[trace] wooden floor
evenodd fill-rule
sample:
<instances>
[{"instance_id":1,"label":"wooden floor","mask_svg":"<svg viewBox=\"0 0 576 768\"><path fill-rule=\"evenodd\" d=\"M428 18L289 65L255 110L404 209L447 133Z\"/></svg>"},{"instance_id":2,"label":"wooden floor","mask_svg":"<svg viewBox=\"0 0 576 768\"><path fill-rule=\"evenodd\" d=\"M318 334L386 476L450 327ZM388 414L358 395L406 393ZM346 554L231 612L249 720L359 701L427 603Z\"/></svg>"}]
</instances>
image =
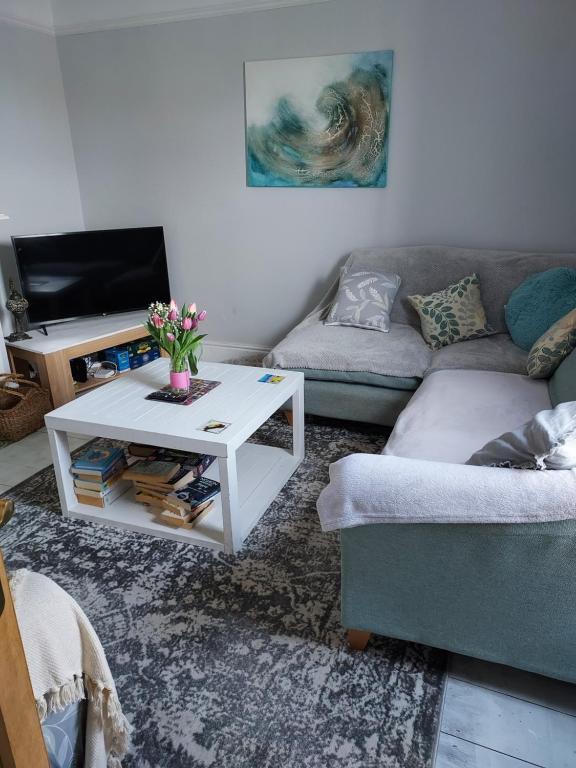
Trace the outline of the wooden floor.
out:
<instances>
[{"instance_id":1,"label":"wooden floor","mask_svg":"<svg viewBox=\"0 0 576 768\"><path fill-rule=\"evenodd\" d=\"M444 702L435 768L528 768L533 765L542 768L576 768L576 686L513 669L460 656L452 656Z\"/></svg>"},{"instance_id":2,"label":"wooden floor","mask_svg":"<svg viewBox=\"0 0 576 768\"><path fill-rule=\"evenodd\" d=\"M46 428L42 429L28 436L19 442L0 448L0 496L11 487L22 482L44 468L52 464L52 461ZM74 450L84 444L88 438L80 436L71 436L70 441L70 449Z\"/></svg>"},{"instance_id":3,"label":"wooden floor","mask_svg":"<svg viewBox=\"0 0 576 768\"><path fill-rule=\"evenodd\" d=\"M453 656L445 696L435 768L562 768L576 768L576 686L511 669L459 656ZM52 463L45 429L0 450L0 494ZM71 438L71 449L80 446L85 439L79 436Z\"/></svg>"}]
</instances>

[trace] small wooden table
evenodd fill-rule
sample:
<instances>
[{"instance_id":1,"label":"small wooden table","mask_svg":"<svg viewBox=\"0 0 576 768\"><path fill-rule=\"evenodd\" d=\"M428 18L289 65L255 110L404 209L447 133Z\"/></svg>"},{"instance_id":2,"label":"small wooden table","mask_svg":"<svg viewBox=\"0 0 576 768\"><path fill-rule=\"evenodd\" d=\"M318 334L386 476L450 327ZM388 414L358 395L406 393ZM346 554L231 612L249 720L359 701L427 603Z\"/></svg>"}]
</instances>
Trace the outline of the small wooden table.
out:
<instances>
[{"instance_id":1,"label":"small wooden table","mask_svg":"<svg viewBox=\"0 0 576 768\"><path fill-rule=\"evenodd\" d=\"M234 553L239 547L298 466L304 457L304 375L299 372L275 371L285 378L278 384L263 383L258 380L268 371L262 368L216 363L200 363L199 378L221 381L218 386L189 406L170 404L145 399L147 394L164 386L168 380L169 360L159 359L100 389L91 392L45 416L63 515L70 518L81 518L139 532ZM212 508L190 531L163 525L148 507L135 501L133 491L128 491L103 509L79 503L75 495L67 436L68 432L214 455L217 459L205 475L219 481L222 489ZM291 399L293 413L292 450L248 442L248 438L274 413ZM231 425L219 434L207 433L201 428L211 420L227 422Z\"/></svg>"},{"instance_id":2,"label":"small wooden table","mask_svg":"<svg viewBox=\"0 0 576 768\"><path fill-rule=\"evenodd\" d=\"M36 367L41 386L48 390L55 408L74 400L77 394L98 386L109 383L112 379L91 379L84 383L75 383L72 377L70 366L71 359L95 353L107 348L141 339L149 335L143 324L146 318L146 312L136 312L122 315L76 321L48 327L48 336L35 330L29 332L33 339L6 343L11 370L16 372L18 368L17 360L24 360ZM125 375L119 372L115 378Z\"/></svg>"}]
</instances>

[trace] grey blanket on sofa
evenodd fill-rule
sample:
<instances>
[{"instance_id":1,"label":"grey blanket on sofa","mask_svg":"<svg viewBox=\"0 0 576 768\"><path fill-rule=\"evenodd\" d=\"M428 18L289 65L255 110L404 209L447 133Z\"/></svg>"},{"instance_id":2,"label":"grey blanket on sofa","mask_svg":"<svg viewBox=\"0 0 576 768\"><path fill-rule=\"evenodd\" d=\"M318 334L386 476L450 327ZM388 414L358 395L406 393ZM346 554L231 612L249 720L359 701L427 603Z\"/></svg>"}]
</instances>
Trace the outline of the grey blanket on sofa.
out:
<instances>
[{"instance_id":1,"label":"grey blanket on sofa","mask_svg":"<svg viewBox=\"0 0 576 768\"><path fill-rule=\"evenodd\" d=\"M414 328L408 325L392 323L388 333L345 326L326 326L322 321L322 310L317 310L294 329L264 359L264 366L274 368L317 369L335 371L360 371L396 377L415 377L422 378L431 361L431 353L420 333Z\"/></svg>"}]
</instances>

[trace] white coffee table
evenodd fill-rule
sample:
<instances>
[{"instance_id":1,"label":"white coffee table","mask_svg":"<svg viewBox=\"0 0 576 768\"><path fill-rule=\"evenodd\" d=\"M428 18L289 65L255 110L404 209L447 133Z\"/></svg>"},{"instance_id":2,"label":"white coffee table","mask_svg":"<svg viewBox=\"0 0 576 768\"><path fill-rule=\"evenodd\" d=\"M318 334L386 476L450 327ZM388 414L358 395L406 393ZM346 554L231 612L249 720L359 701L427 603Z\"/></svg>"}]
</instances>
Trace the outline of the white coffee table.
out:
<instances>
[{"instance_id":1,"label":"white coffee table","mask_svg":"<svg viewBox=\"0 0 576 768\"><path fill-rule=\"evenodd\" d=\"M235 553L304 457L304 432L303 373L276 371L286 378L278 384L261 383L257 380L270 369L214 363L201 363L198 377L218 381L222 384L189 406L162 403L146 400L144 396L166 384L168 377L168 360L160 359L106 386L96 389L49 413L45 418L63 515L69 518L80 518L147 534L204 546L230 553ZM218 458L205 474L221 482L221 492L210 512L191 530L174 529L157 522L149 508L134 501L132 489L104 509L78 503L74 491L67 432L134 442L214 455ZM277 410L291 399L293 412L293 445L291 450L245 442ZM221 434L206 433L200 428L212 419L231 423Z\"/></svg>"}]
</instances>

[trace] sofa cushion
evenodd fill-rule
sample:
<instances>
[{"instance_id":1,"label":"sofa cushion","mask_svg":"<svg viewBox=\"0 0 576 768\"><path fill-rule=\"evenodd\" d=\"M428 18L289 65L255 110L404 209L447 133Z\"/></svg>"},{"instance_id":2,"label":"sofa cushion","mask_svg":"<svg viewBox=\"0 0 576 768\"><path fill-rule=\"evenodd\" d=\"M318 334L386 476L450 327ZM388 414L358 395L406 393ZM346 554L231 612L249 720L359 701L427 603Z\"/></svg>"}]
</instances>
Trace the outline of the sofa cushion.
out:
<instances>
[{"instance_id":1,"label":"sofa cushion","mask_svg":"<svg viewBox=\"0 0 576 768\"><path fill-rule=\"evenodd\" d=\"M439 290L473 272L478 275L482 289L482 298L489 325L497 332L507 332L504 315L504 308L512 291L530 275L550 268L566 266L576 268L576 254L557 254L471 249L452 247L415 246L411 247L359 249L351 253L346 263L346 268L367 269L398 274L402 281L391 312L391 321L399 323L408 323L419 328L419 317L406 297L413 294L424 294Z\"/></svg>"},{"instance_id":2,"label":"sofa cushion","mask_svg":"<svg viewBox=\"0 0 576 768\"><path fill-rule=\"evenodd\" d=\"M555 406L563 402L576 401L576 350L574 350L558 367L549 381L549 390L552 403Z\"/></svg>"},{"instance_id":3,"label":"sofa cushion","mask_svg":"<svg viewBox=\"0 0 576 768\"><path fill-rule=\"evenodd\" d=\"M525 374L527 354L513 343L508 334L498 334L494 336L462 342L438 350L433 353L431 364L426 375L438 370L455 369L490 370L511 373Z\"/></svg>"},{"instance_id":4,"label":"sofa cushion","mask_svg":"<svg viewBox=\"0 0 576 768\"><path fill-rule=\"evenodd\" d=\"M264 366L272 368L311 369L333 371L359 371L397 377L422 377L431 360L431 352L418 331L410 326L392 323L388 333L376 333L353 327L327 326L321 321L322 311L314 313L293 329L264 359Z\"/></svg>"},{"instance_id":5,"label":"sofa cushion","mask_svg":"<svg viewBox=\"0 0 576 768\"><path fill-rule=\"evenodd\" d=\"M390 312L400 284L400 278L396 275L385 274L372 271L358 271L348 272L342 270L337 294L324 324L349 326L385 332L389 332L390 320Z\"/></svg>"},{"instance_id":6,"label":"sofa cushion","mask_svg":"<svg viewBox=\"0 0 576 768\"><path fill-rule=\"evenodd\" d=\"M534 378L549 378L563 361L576 347L576 307L562 317L535 342L528 355L527 368L528 375Z\"/></svg>"},{"instance_id":7,"label":"sofa cushion","mask_svg":"<svg viewBox=\"0 0 576 768\"><path fill-rule=\"evenodd\" d=\"M481 298L479 281L476 273L463 277L460 281L432 294L408 296L408 300L414 306L420 317L422 333L429 346L435 350L457 342L486 336L494 333L488 326Z\"/></svg>"},{"instance_id":8,"label":"sofa cushion","mask_svg":"<svg viewBox=\"0 0 576 768\"><path fill-rule=\"evenodd\" d=\"M391 389L410 391L415 391L421 382L421 378L417 377L406 377L388 376L369 372L357 371L340 371L317 369L289 369L303 373L307 380L334 382L350 384L360 384Z\"/></svg>"},{"instance_id":9,"label":"sofa cushion","mask_svg":"<svg viewBox=\"0 0 576 768\"><path fill-rule=\"evenodd\" d=\"M505 308L505 318L510 335L516 344L528 352L539 338L559 320L576 307L576 269L564 268L551 269L532 275L525 280L513 292L509 298Z\"/></svg>"},{"instance_id":10,"label":"sofa cushion","mask_svg":"<svg viewBox=\"0 0 576 768\"><path fill-rule=\"evenodd\" d=\"M489 371L446 370L433 372L424 381L399 417L383 453L394 456L464 464L478 448L507 431L511 431L529 420L538 412L550 408L550 399L546 382L515 374Z\"/></svg>"}]
</instances>

